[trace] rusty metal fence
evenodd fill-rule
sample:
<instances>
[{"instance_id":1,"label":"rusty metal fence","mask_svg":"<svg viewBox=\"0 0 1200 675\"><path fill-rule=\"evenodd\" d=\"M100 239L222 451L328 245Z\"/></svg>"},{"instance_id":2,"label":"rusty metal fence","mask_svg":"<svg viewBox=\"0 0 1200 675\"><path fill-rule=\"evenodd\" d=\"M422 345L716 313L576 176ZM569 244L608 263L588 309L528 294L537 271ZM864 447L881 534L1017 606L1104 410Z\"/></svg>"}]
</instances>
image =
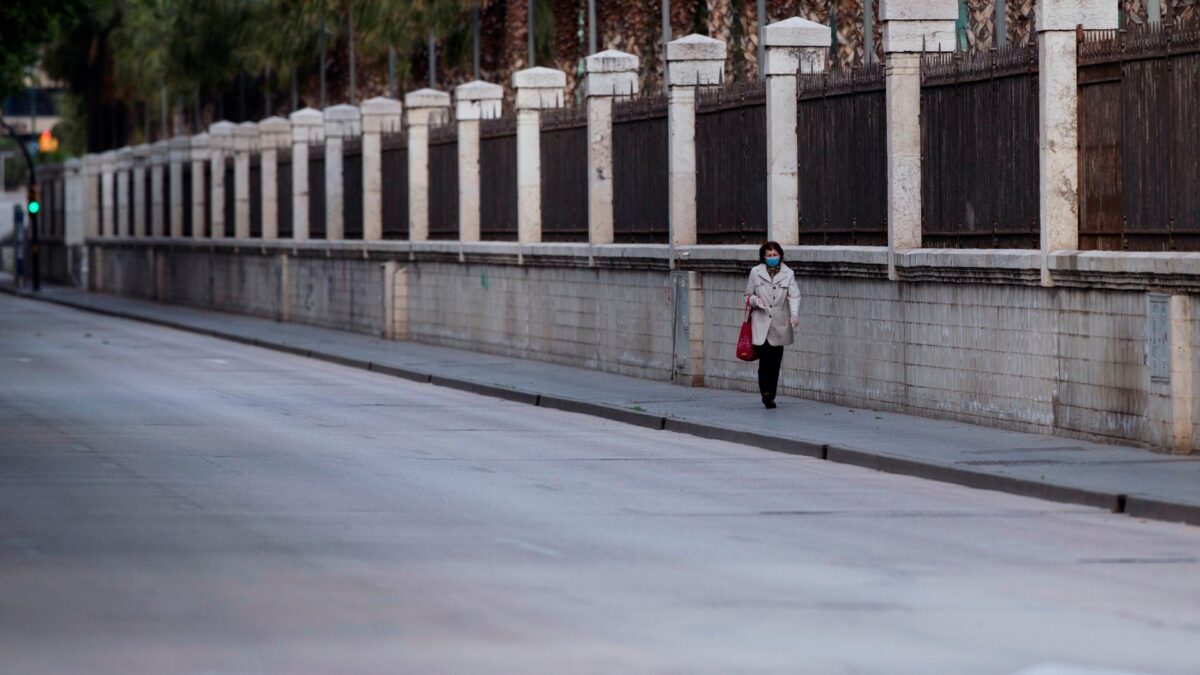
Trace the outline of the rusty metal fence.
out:
<instances>
[{"instance_id":1,"label":"rusty metal fence","mask_svg":"<svg viewBox=\"0 0 1200 675\"><path fill-rule=\"evenodd\" d=\"M613 107L613 196L614 240L619 243L666 243L669 237L669 191L667 97L661 94L649 94L642 97L616 102Z\"/></svg>"},{"instance_id":2,"label":"rusty metal fence","mask_svg":"<svg viewBox=\"0 0 1200 675\"><path fill-rule=\"evenodd\" d=\"M588 223L587 168L587 110L582 106L543 111L541 115L540 158L541 169L542 239L548 242L585 242L589 240Z\"/></svg>"},{"instance_id":3,"label":"rusty metal fence","mask_svg":"<svg viewBox=\"0 0 1200 675\"><path fill-rule=\"evenodd\" d=\"M480 140L480 235L482 240L516 241L518 230L516 138L515 117L507 115L496 119L481 121Z\"/></svg>"},{"instance_id":4,"label":"rusty metal fence","mask_svg":"<svg viewBox=\"0 0 1200 675\"><path fill-rule=\"evenodd\" d=\"M234 237L236 233L236 225L235 221L236 213L235 203L236 199L235 170L233 157L225 157L224 162L224 201L223 205L225 234L226 237Z\"/></svg>"},{"instance_id":5,"label":"rusty metal fence","mask_svg":"<svg viewBox=\"0 0 1200 675\"><path fill-rule=\"evenodd\" d=\"M459 197L457 132L453 119L447 123L430 129L428 155L429 176L428 205L428 237L432 240L455 240L459 238Z\"/></svg>"},{"instance_id":6,"label":"rusty metal fence","mask_svg":"<svg viewBox=\"0 0 1200 675\"><path fill-rule=\"evenodd\" d=\"M309 194L308 198L309 220L309 239L326 239L325 212L326 207L325 192L325 172L324 145L310 145L308 150L309 156L308 176Z\"/></svg>"},{"instance_id":7,"label":"rusty metal fence","mask_svg":"<svg viewBox=\"0 0 1200 675\"><path fill-rule=\"evenodd\" d=\"M192 208L193 192L193 187L191 178L192 174L192 167L190 162L184 162L182 166L182 236L186 238L192 237L194 228ZM132 219L129 225L131 232L133 227Z\"/></svg>"},{"instance_id":8,"label":"rusty metal fence","mask_svg":"<svg viewBox=\"0 0 1200 675\"><path fill-rule=\"evenodd\" d=\"M1030 45L989 52L935 54L922 59L921 126L922 245L931 248L1037 248L1039 244L1039 196L1037 46Z\"/></svg>"},{"instance_id":9,"label":"rusty metal fence","mask_svg":"<svg viewBox=\"0 0 1200 675\"><path fill-rule=\"evenodd\" d=\"M1200 250L1200 22L1194 21L1181 28L1166 20L1160 28L1133 32L1103 31L1084 34L1078 46L1079 88L1080 204L1080 248L1104 250Z\"/></svg>"},{"instance_id":10,"label":"rusty metal fence","mask_svg":"<svg viewBox=\"0 0 1200 675\"><path fill-rule=\"evenodd\" d=\"M363 240L363 181L362 158L362 143L361 138L345 139L343 149L343 216L344 238L350 240Z\"/></svg>"},{"instance_id":11,"label":"rusty metal fence","mask_svg":"<svg viewBox=\"0 0 1200 675\"><path fill-rule=\"evenodd\" d=\"M262 238L262 181L261 154L255 153L250 155L249 166L249 231L251 238Z\"/></svg>"},{"instance_id":12,"label":"rusty metal fence","mask_svg":"<svg viewBox=\"0 0 1200 675\"><path fill-rule=\"evenodd\" d=\"M290 148L278 150L277 159L277 217L278 237L283 238L291 238L293 233L292 170L292 153Z\"/></svg>"},{"instance_id":13,"label":"rusty metal fence","mask_svg":"<svg viewBox=\"0 0 1200 675\"><path fill-rule=\"evenodd\" d=\"M767 235L767 166L765 85L759 81L701 89L698 95L695 132L697 173L697 241L702 244L734 244L761 243Z\"/></svg>"},{"instance_id":14,"label":"rusty metal fence","mask_svg":"<svg viewBox=\"0 0 1200 675\"><path fill-rule=\"evenodd\" d=\"M383 239L407 239L409 230L408 195L408 175L407 152L404 135L398 133L384 135L381 144L382 233Z\"/></svg>"},{"instance_id":15,"label":"rusty metal fence","mask_svg":"<svg viewBox=\"0 0 1200 675\"><path fill-rule=\"evenodd\" d=\"M798 88L797 115L799 190L799 225L800 243L810 245L885 245L887 241L886 134L883 70L878 65L827 75L803 77Z\"/></svg>"}]
</instances>

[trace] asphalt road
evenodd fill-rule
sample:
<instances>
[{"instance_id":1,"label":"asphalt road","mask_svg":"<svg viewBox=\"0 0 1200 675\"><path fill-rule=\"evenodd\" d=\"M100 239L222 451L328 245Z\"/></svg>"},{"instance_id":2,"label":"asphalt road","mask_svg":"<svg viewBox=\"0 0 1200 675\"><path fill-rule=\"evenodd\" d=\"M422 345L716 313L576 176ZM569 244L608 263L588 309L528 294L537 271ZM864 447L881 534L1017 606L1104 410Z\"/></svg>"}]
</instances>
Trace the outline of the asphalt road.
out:
<instances>
[{"instance_id":1,"label":"asphalt road","mask_svg":"<svg viewBox=\"0 0 1200 675\"><path fill-rule=\"evenodd\" d=\"M0 673L977 673L1200 672L1200 529L908 478L492 399L175 331L0 295Z\"/></svg>"}]
</instances>

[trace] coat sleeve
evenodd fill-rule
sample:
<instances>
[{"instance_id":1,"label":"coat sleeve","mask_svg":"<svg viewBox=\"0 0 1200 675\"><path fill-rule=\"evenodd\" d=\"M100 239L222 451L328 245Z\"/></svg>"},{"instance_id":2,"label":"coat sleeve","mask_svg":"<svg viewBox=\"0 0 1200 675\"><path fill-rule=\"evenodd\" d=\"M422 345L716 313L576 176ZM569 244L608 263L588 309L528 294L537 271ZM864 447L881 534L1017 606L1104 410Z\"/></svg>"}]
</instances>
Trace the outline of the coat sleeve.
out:
<instances>
[{"instance_id":1,"label":"coat sleeve","mask_svg":"<svg viewBox=\"0 0 1200 675\"><path fill-rule=\"evenodd\" d=\"M787 291L788 296L789 306L791 316L799 316L801 294L798 284L794 276L793 277Z\"/></svg>"},{"instance_id":2,"label":"coat sleeve","mask_svg":"<svg viewBox=\"0 0 1200 675\"><path fill-rule=\"evenodd\" d=\"M747 303L751 303L751 299L754 295L753 271L747 277L743 305L744 310Z\"/></svg>"}]
</instances>

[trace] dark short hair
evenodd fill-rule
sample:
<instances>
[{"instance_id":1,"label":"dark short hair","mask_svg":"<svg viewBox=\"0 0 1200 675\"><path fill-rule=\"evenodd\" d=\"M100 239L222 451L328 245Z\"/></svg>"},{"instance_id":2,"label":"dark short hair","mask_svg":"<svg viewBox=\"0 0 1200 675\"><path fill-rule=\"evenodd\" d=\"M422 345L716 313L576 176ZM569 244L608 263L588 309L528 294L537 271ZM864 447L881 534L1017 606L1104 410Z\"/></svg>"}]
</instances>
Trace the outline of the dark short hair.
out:
<instances>
[{"instance_id":1,"label":"dark short hair","mask_svg":"<svg viewBox=\"0 0 1200 675\"><path fill-rule=\"evenodd\" d=\"M773 249L779 252L781 263L784 258L784 252L783 248L779 243L772 240L769 240L762 244L759 249L759 259L760 263L765 263L766 252L770 249Z\"/></svg>"}]
</instances>

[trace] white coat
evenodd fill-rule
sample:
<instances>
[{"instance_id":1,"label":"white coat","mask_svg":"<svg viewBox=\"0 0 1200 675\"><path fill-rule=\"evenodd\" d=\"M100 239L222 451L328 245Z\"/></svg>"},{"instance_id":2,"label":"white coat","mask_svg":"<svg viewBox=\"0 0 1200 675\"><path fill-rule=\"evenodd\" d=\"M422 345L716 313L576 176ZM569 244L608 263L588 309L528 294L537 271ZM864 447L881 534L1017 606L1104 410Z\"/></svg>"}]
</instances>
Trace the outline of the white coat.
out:
<instances>
[{"instance_id":1,"label":"white coat","mask_svg":"<svg viewBox=\"0 0 1200 675\"><path fill-rule=\"evenodd\" d=\"M753 308L751 315L752 337L754 345L762 345L768 341L773 346L783 346L792 344L795 336L789 318L799 316L800 300L801 295L792 270L781 262L780 269L772 279L766 265L760 263L750 271L744 295ZM761 299L766 309L759 307L754 298Z\"/></svg>"}]
</instances>

